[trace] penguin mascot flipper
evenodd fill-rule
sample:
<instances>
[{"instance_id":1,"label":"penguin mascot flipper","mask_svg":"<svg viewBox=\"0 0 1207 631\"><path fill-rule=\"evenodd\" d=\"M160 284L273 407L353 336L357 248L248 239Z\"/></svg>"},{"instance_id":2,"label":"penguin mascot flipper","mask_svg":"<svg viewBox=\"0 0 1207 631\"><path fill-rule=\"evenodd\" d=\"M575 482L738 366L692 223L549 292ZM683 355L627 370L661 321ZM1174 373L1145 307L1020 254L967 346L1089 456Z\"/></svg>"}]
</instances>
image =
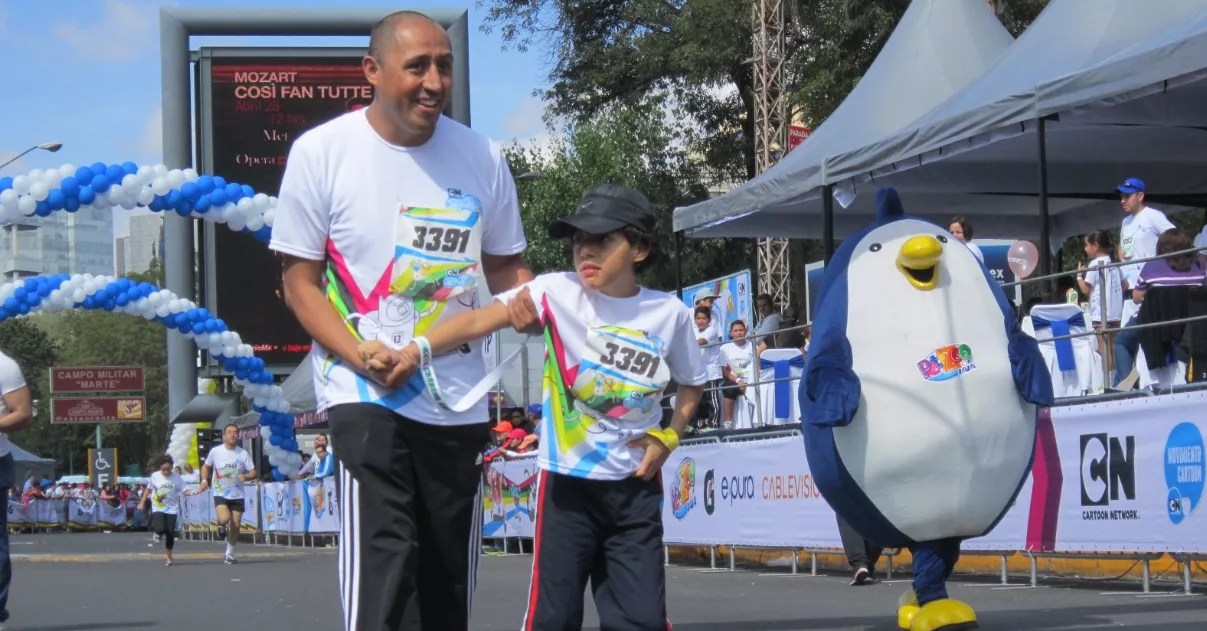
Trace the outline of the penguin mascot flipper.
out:
<instances>
[{"instance_id":1,"label":"penguin mascot flipper","mask_svg":"<svg viewBox=\"0 0 1207 631\"><path fill-rule=\"evenodd\" d=\"M976 617L969 605L947 598L946 581L958 559L961 540L986 535L1006 512L1028 476L1035 446L1036 406L1052 404L1051 381L1035 340L1023 334L1005 294L972 252L941 227L905 215L897 192L883 188L879 193L877 221L845 239L827 266L814 308L813 335L798 396L807 458L817 487L839 516L867 539L885 547L908 547L913 554L914 589L903 596L897 613L900 628L915 631L952 631L977 628Z\"/></svg>"}]
</instances>

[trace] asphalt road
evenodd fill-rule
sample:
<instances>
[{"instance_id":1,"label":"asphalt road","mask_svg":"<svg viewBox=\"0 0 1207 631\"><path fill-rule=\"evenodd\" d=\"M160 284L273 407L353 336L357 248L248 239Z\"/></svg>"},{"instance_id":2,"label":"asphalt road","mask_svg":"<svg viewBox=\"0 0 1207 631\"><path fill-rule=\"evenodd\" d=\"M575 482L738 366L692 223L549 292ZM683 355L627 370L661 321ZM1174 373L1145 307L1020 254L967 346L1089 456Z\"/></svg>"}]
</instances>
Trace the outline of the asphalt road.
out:
<instances>
[{"instance_id":1,"label":"asphalt road","mask_svg":"<svg viewBox=\"0 0 1207 631\"><path fill-rule=\"evenodd\" d=\"M238 566L222 565L220 544L178 542L176 567L164 567L160 547L151 547L145 534L46 534L12 536L14 563L10 627L16 631L106 631L117 630L212 631L216 629L259 630L339 630L341 618L335 583L336 557L331 549L303 550L242 544ZM893 631L896 597L909 586L905 582L849 588L845 576L790 577L766 571L708 572L696 567L668 567L670 616L676 631ZM1139 586L1131 583L1097 584L1091 587L1002 588L954 580L951 593L975 606L985 631L1055 631L1111 628L1178 631L1207 629L1207 596L1170 596L1181 588L1173 582L1158 582L1151 597L1138 597ZM528 584L531 556L484 557L475 602L474 631L518 629ZM593 608L588 605L586 628L598 626Z\"/></svg>"}]
</instances>

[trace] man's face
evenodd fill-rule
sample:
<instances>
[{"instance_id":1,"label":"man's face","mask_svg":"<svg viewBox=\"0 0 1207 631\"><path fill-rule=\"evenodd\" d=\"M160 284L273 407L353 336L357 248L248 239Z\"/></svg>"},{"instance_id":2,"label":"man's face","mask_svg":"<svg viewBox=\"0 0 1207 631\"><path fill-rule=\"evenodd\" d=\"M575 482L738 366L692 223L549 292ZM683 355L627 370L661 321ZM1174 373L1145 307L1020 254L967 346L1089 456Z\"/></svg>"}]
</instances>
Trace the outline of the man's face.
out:
<instances>
[{"instance_id":1,"label":"man's face","mask_svg":"<svg viewBox=\"0 0 1207 631\"><path fill-rule=\"evenodd\" d=\"M757 299L756 302L757 309L760 315L764 317L768 315L772 312L772 306L771 302L765 299Z\"/></svg>"},{"instance_id":2,"label":"man's face","mask_svg":"<svg viewBox=\"0 0 1207 631\"><path fill-rule=\"evenodd\" d=\"M326 447L328 443L326 435L320 435L315 438L314 444L317 450L318 446Z\"/></svg>"},{"instance_id":3,"label":"man's face","mask_svg":"<svg viewBox=\"0 0 1207 631\"><path fill-rule=\"evenodd\" d=\"M318 445L320 446L316 446L315 453L315 457L320 459L325 458L326 454L326 450L324 446Z\"/></svg>"},{"instance_id":4,"label":"man's face","mask_svg":"<svg viewBox=\"0 0 1207 631\"><path fill-rule=\"evenodd\" d=\"M402 20L396 25L393 38L380 53L381 60L366 56L363 63L366 78L376 89L375 106L380 108L395 128L396 139L417 145L425 143L434 131L442 111L451 95L453 78L453 56L447 34L437 23L416 18Z\"/></svg>"},{"instance_id":5,"label":"man's face","mask_svg":"<svg viewBox=\"0 0 1207 631\"><path fill-rule=\"evenodd\" d=\"M238 442L238 430L234 425L225 427L223 434L223 438L224 444L228 447L232 447Z\"/></svg>"},{"instance_id":6,"label":"man's face","mask_svg":"<svg viewBox=\"0 0 1207 631\"><path fill-rule=\"evenodd\" d=\"M1140 192L1128 194L1126 193L1120 193L1121 206L1124 211L1129 214L1137 214L1144 206L1144 200L1145 194Z\"/></svg>"}]
</instances>

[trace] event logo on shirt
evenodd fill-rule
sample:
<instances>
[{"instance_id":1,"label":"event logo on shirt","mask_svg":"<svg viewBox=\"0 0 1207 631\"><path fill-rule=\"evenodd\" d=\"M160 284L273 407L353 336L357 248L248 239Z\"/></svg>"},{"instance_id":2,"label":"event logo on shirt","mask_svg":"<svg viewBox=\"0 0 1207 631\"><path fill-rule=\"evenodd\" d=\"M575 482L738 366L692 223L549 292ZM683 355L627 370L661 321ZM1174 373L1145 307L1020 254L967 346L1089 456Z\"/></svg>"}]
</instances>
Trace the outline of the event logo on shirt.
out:
<instances>
[{"instance_id":1,"label":"event logo on shirt","mask_svg":"<svg viewBox=\"0 0 1207 631\"><path fill-rule=\"evenodd\" d=\"M1204 490L1204 476L1207 471L1204 461L1204 443L1203 438L1197 426L1190 422L1182 422L1171 430L1165 448L1165 479L1168 487L1167 506L1169 517L1174 524L1180 524L1196 509Z\"/></svg>"},{"instance_id":2,"label":"event logo on shirt","mask_svg":"<svg viewBox=\"0 0 1207 631\"><path fill-rule=\"evenodd\" d=\"M975 369L971 347L965 344L952 344L938 349L928 356L917 363L917 367L923 378L929 381L936 382L945 381L959 376Z\"/></svg>"},{"instance_id":3,"label":"event logo on shirt","mask_svg":"<svg viewBox=\"0 0 1207 631\"><path fill-rule=\"evenodd\" d=\"M681 461L676 470L676 474L669 491L672 503L672 512L677 519L683 519L686 515L696 504L695 492L696 464L692 458L686 457Z\"/></svg>"}]
</instances>

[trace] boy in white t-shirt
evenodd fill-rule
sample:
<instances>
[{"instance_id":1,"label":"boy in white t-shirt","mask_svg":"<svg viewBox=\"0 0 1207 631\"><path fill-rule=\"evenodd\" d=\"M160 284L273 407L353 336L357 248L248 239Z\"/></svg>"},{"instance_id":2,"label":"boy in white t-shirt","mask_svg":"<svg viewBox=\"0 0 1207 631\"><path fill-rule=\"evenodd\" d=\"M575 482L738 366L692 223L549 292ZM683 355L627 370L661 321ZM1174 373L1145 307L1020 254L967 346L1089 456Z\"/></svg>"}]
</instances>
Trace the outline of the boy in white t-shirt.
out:
<instances>
[{"instance_id":1,"label":"boy in white t-shirt","mask_svg":"<svg viewBox=\"0 0 1207 631\"><path fill-rule=\"evenodd\" d=\"M722 406L721 387L723 383L722 366L724 362L720 351L721 337L716 325L712 321L712 313L710 307L701 305L694 308L694 319L696 326L696 337L709 379L702 401L697 410L696 418L701 428L718 428Z\"/></svg>"},{"instance_id":2,"label":"boy in white t-shirt","mask_svg":"<svg viewBox=\"0 0 1207 631\"><path fill-rule=\"evenodd\" d=\"M508 327L508 303L530 294L538 308L546 344L538 501L532 580L523 629L555 631L582 627L584 589L590 577L601 628L663 631L667 628L661 510L663 494L659 473L693 415L709 376L697 345L691 311L673 296L638 286L636 272L656 254L654 238L656 222L647 199L637 191L606 184L589 191L572 216L549 225L550 237L571 240L577 273L547 273L519 288L503 293L487 308L449 318L400 351L387 351L381 344L361 344L362 356L371 370L388 369L394 362L421 367L430 389L437 388L428 358ZM670 428L661 429L663 393L672 379L679 384Z\"/></svg>"}]
</instances>

